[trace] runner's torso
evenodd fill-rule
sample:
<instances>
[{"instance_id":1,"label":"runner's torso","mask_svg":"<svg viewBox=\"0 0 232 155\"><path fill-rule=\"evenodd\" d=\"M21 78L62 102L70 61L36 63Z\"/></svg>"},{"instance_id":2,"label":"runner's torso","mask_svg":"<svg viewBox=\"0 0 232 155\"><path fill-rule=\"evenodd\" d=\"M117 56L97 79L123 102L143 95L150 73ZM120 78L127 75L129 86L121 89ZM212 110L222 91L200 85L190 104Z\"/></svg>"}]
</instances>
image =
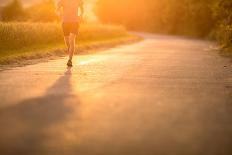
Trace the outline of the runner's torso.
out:
<instances>
[{"instance_id":1,"label":"runner's torso","mask_svg":"<svg viewBox=\"0 0 232 155\"><path fill-rule=\"evenodd\" d=\"M78 22L79 18L78 17L78 8L83 4L82 0L60 0L59 4L57 5L61 5L59 6L63 7L63 13L62 18L63 22Z\"/></svg>"}]
</instances>

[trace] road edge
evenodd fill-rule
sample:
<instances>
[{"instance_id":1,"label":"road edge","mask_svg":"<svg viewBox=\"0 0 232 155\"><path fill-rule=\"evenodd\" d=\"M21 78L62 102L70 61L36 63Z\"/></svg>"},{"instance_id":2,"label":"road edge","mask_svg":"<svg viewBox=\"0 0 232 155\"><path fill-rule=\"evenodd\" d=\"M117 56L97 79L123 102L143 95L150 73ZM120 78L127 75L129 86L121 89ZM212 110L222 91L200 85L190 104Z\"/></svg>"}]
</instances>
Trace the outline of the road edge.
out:
<instances>
[{"instance_id":1,"label":"road edge","mask_svg":"<svg viewBox=\"0 0 232 155\"><path fill-rule=\"evenodd\" d=\"M45 62L51 60L57 59L61 57L63 57L67 55L64 48L57 48L59 49L52 50L42 53L36 52L38 53L31 53L27 55L17 56L7 59L3 61L1 59L0 64L0 71L14 67L20 67L28 65L36 64L41 62ZM77 49L75 53L76 55L80 55L91 54L101 51L101 50L115 47L121 45L131 44L143 40L143 38L139 36L135 35L127 35L129 36L125 36L118 38L112 38L114 39L96 41L88 42L78 45Z\"/></svg>"}]
</instances>

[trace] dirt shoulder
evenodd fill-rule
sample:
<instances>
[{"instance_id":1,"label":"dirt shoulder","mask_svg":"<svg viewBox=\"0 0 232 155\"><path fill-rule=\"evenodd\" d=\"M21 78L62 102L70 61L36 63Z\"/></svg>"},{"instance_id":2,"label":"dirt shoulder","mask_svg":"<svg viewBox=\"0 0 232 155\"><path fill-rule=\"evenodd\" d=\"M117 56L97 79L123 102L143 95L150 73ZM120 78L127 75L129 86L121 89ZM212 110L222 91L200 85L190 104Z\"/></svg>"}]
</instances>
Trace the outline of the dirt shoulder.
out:
<instances>
[{"instance_id":1,"label":"dirt shoulder","mask_svg":"<svg viewBox=\"0 0 232 155\"><path fill-rule=\"evenodd\" d=\"M50 60L65 56L67 55L66 50L63 44L58 44L56 45L51 45L46 47L34 48L28 49L32 51L21 54L23 53L18 54L16 53L12 55L7 56L9 57L0 58L0 69L2 70L13 67L18 67L33 64ZM112 48L116 46L124 44L128 44L140 41L143 38L133 35L127 35L129 36L125 36L103 40L91 41L83 42L79 42L77 46L77 48L75 54L79 55L88 54L92 54L108 48Z\"/></svg>"}]
</instances>

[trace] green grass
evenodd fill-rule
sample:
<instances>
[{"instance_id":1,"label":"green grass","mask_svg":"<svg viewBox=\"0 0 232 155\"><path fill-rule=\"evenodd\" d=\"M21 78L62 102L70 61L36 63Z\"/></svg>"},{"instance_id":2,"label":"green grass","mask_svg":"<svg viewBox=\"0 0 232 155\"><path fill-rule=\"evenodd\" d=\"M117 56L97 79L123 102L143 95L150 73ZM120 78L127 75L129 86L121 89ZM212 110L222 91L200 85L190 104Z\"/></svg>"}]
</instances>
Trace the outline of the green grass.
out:
<instances>
[{"instance_id":1,"label":"green grass","mask_svg":"<svg viewBox=\"0 0 232 155\"><path fill-rule=\"evenodd\" d=\"M22 60L38 58L47 57L57 55L64 55L64 50L63 36L60 24L56 23L15 23L0 23L0 64L9 64L13 62L18 62ZM78 47L80 50L92 47L96 47L103 46L113 45L128 41L136 40L137 38L128 34L126 30L122 26L104 25L99 24L85 25L87 24L81 26L79 36L78 34L77 41Z\"/></svg>"}]
</instances>

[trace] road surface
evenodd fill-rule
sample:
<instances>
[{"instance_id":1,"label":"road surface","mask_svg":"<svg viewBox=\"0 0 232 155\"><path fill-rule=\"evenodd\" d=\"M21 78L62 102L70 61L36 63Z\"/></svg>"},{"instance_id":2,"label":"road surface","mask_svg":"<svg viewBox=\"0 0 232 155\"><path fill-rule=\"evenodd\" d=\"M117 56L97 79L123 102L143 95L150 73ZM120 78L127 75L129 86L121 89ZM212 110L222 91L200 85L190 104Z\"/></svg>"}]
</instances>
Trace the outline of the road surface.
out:
<instances>
[{"instance_id":1,"label":"road surface","mask_svg":"<svg viewBox=\"0 0 232 155\"><path fill-rule=\"evenodd\" d=\"M125 45L110 49L104 50L95 54L76 56L73 69L67 69L65 65L67 57L32 65L0 71L0 155L7 155L232 155L232 149L232 67L229 60L219 55L214 44L210 42L178 37L164 36L145 34L139 34L146 38L142 41L131 45Z\"/></svg>"}]
</instances>

